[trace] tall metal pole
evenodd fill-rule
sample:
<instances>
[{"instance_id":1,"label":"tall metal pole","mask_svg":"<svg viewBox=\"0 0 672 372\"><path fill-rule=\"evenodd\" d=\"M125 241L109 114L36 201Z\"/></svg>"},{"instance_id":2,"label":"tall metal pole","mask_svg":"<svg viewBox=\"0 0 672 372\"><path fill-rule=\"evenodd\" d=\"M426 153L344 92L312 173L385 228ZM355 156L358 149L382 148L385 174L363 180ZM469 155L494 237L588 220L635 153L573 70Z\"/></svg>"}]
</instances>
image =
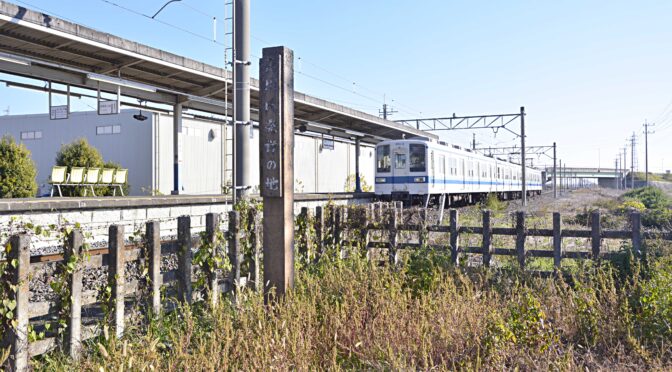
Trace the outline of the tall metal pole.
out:
<instances>
[{"instance_id":1,"label":"tall metal pole","mask_svg":"<svg viewBox=\"0 0 672 372\"><path fill-rule=\"evenodd\" d=\"M557 199L557 184L556 186L557 180L557 163L556 165L557 159L557 153L556 151L557 149L555 141L553 144L553 191L554 199Z\"/></svg>"},{"instance_id":2,"label":"tall metal pole","mask_svg":"<svg viewBox=\"0 0 672 372\"><path fill-rule=\"evenodd\" d=\"M623 149L623 160L622 167L623 171L624 189L627 190L627 145Z\"/></svg>"},{"instance_id":3,"label":"tall metal pole","mask_svg":"<svg viewBox=\"0 0 672 372\"><path fill-rule=\"evenodd\" d=\"M562 187L563 189L562 180L563 175L562 170L562 160L559 160L559 181L558 185L560 192L561 195L562 193Z\"/></svg>"},{"instance_id":4,"label":"tall metal pole","mask_svg":"<svg viewBox=\"0 0 672 372\"><path fill-rule=\"evenodd\" d=\"M183 160L182 145L182 140L181 136L182 132L182 104L176 103L173 108L173 189L171 193L174 195L179 195L182 190L181 169L181 164Z\"/></svg>"},{"instance_id":5,"label":"tall metal pole","mask_svg":"<svg viewBox=\"0 0 672 372\"><path fill-rule=\"evenodd\" d=\"M232 147L231 152L232 156L231 163L232 168L231 185L232 205L237 205L237 190L236 186L238 185L237 176L238 163L237 158L237 132L236 117L237 119L236 110L237 94L236 90L237 84L237 75L236 71L237 61L235 36L236 34L236 1L231 1L232 9L231 19L232 23L232 57L231 61L232 71L232 87L233 99L231 121L231 127Z\"/></svg>"},{"instance_id":6,"label":"tall metal pole","mask_svg":"<svg viewBox=\"0 0 672 372\"><path fill-rule=\"evenodd\" d=\"M360 137L356 137L355 140L355 190L353 190L357 193L361 193L362 191L361 185L360 164L360 156L361 152L360 145Z\"/></svg>"},{"instance_id":7,"label":"tall metal pole","mask_svg":"<svg viewBox=\"0 0 672 372\"><path fill-rule=\"evenodd\" d=\"M527 196L526 173L526 159L525 136L525 108L521 106L520 110L521 120L521 164L522 175L521 179L522 185L522 203L523 207L527 206Z\"/></svg>"},{"instance_id":8,"label":"tall metal pole","mask_svg":"<svg viewBox=\"0 0 672 372\"><path fill-rule=\"evenodd\" d=\"M644 125L645 129L644 133L645 135L645 185L649 187L649 181L648 160L648 126L646 121Z\"/></svg>"},{"instance_id":9,"label":"tall metal pole","mask_svg":"<svg viewBox=\"0 0 672 372\"><path fill-rule=\"evenodd\" d=\"M633 131L633 135L631 139L631 188L635 189L634 188L634 166L635 146L635 134Z\"/></svg>"},{"instance_id":10,"label":"tall metal pole","mask_svg":"<svg viewBox=\"0 0 672 372\"><path fill-rule=\"evenodd\" d=\"M235 146L236 176L235 191L238 197L243 197L248 194L252 184L251 169L251 140L253 127L250 118L250 0L234 0L234 56L233 60L235 77L234 94L235 115L234 122L236 141Z\"/></svg>"},{"instance_id":11,"label":"tall metal pole","mask_svg":"<svg viewBox=\"0 0 672 372\"><path fill-rule=\"evenodd\" d=\"M648 159L648 134L652 134L654 132L649 131L649 127L656 125L654 124L650 124L645 121L644 125L645 143L645 185L649 187L649 180Z\"/></svg>"},{"instance_id":12,"label":"tall metal pole","mask_svg":"<svg viewBox=\"0 0 672 372\"><path fill-rule=\"evenodd\" d=\"M615 187L618 191L619 187L619 174L618 163L618 159L615 159L615 173L614 177L615 181Z\"/></svg>"}]
</instances>

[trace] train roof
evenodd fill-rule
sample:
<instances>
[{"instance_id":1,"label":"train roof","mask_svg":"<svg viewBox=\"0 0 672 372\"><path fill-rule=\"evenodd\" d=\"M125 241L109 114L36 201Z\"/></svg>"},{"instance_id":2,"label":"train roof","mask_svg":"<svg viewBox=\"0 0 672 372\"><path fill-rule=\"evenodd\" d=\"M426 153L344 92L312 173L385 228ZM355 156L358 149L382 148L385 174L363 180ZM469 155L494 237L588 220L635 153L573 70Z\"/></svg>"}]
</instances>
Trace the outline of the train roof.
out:
<instances>
[{"instance_id":1,"label":"train roof","mask_svg":"<svg viewBox=\"0 0 672 372\"><path fill-rule=\"evenodd\" d=\"M448 143L444 141L431 139L424 137L413 137L406 139L401 139L387 140L379 142L376 146L388 144L393 143L403 142L428 143L444 146L448 148L466 152L477 156L489 159L493 159L501 162L506 163L513 165L520 166L520 164L504 159L490 155L479 153L471 149L465 148L458 145ZM539 171L541 170L531 167L525 167L532 170Z\"/></svg>"}]
</instances>

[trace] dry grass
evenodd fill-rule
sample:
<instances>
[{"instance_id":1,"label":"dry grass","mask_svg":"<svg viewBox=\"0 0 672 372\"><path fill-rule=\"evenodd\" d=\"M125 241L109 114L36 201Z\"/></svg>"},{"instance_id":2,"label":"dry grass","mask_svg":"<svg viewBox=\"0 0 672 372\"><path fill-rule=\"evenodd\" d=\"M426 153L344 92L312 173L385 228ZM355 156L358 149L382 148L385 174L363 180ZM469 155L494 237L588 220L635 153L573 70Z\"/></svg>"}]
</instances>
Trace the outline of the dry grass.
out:
<instances>
[{"instance_id":1,"label":"dry grass","mask_svg":"<svg viewBox=\"0 0 672 372\"><path fill-rule=\"evenodd\" d=\"M445 256L422 252L403 268L377 267L359 257L338 261L323 259L320 263L299 272L296 288L280 303L269 309L258 294L246 291L239 294L237 305L228 300L219 308L213 310L197 305L182 308L144 327L130 330L122 340L100 338L90 344L83 360L76 364L56 352L33 362L36 370L170 370L312 370L369 369L384 370L437 369L444 370L507 369L515 367L526 370L631 369L667 369L672 367L672 332L644 332L651 327L665 327L660 321L661 308L648 314L639 307L644 294L672 285L672 264L662 265L663 281L654 269L652 277L658 278L654 288L636 272L622 280L607 267L575 279L571 284L559 279L540 279L509 271L457 271L445 265Z\"/></svg>"}]
</instances>

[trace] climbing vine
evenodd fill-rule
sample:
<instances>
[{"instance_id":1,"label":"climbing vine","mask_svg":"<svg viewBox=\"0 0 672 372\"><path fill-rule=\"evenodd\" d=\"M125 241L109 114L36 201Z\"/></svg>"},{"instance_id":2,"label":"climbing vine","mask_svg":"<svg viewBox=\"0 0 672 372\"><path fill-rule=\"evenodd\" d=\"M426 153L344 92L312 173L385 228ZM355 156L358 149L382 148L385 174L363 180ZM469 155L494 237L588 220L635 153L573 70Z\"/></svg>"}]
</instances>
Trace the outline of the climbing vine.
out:
<instances>
[{"instance_id":1,"label":"climbing vine","mask_svg":"<svg viewBox=\"0 0 672 372\"><path fill-rule=\"evenodd\" d=\"M16 305L15 294L17 290L16 286L11 284L13 279L12 274L13 269L17 268L18 262L15 258L10 261L0 261L0 273L1 277L0 284L0 328L3 334L13 328L17 326L14 316L14 312ZM4 247L4 258L8 258L12 248L11 244L7 242Z\"/></svg>"},{"instance_id":2,"label":"climbing vine","mask_svg":"<svg viewBox=\"0 0 672 372\"><path fill-rule=\"evenodd\" d=\"M71 309L72 303L71 289L69 283L69 277L78 271L82 269L82 263L90 258L89 253L90 245L85 240L91 238L91 233L87 232L83 234L84 239L81 252L75 250L69 255L64 254L64 258L59 265L59 267L49 284L57 297L56 305L57 309L58 335L62 336L67 329L67 321ZM77 223L73 226L68 224L57 230L61 244L64 249L68 249L69 242L68 240L74 229L81 229L81 225Z\"/></svg>"},{"instance_id":3,"label":"climbing vine","mask_svg":"<svg viewBox=\"0 0 672 372\"><path fill-rule=\"evenodd\" d=\"M210 239L206 231L200 232L200 241L196 251L193 256L192 263L202 269L197 272L197 279L195 285L195 289L206 290L209 276L214 275L219 271L231 271L231 264L226 252L226 240L221 223L215 230L214 235L214 239Z\"/></svg>"},{"instance_id":4,"label":"climbing vine","mask_svg":"<svg viewBox=\"0 0 672 372\"><path fill-rule=\"evenodd\" d=\"M261 218L256 218L256 221L251 219L251 214L258 217L263 211L263 203L257 200L243 199L234 204L234 210L239 212L240 220L239 231L241 235L240 244L240 252L242 256L242 262L240 262L240 267L241 275L245 275L242 273L249 273L252 271L255 260L255 248L252 244L251 236L254 232L255 223L261 223ZM261 239L261 237L257 235L256 239Z\"/></svg>"}]
</instances>

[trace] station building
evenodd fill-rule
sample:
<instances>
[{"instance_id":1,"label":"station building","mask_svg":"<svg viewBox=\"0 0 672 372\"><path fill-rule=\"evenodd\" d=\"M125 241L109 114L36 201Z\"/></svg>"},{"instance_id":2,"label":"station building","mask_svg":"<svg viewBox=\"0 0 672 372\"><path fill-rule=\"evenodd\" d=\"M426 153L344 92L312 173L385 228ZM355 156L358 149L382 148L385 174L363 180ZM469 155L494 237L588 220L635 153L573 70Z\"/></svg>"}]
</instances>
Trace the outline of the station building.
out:
<instances>
[{"instance_id":1,"label":"station building","mask_svg":"<svg viewBox=\"0 0 672 372\"><path fill-rule=\"evenodd\" d=\"M173 188L173 120L172 115L142 111L147 120L138 120L133 116L138 114L138 110L123 110L117 115L99 115L96 111L71 113L67 119L51 121L48 114L15 115L0 116L0 133L12 136L30 150L37 169L38 195L49 195L51 187L48 182L51 170L60 147L79 138L84 138L99 151L105 161L112 161L129 170L130 195L170 194ZM181 194L195 195L221 194L224 188L231 185L231 171L232 133L231 126L224 130L223 122L183 115L182 130L178 139L181 162ZM304 134L297 131L295 138L294 160L295 172L295 192L316 193L344 192L349 180L354 186L355 162L355 142L328 136ZM362 144L360 149L360 174L364 182L372 186L374 177L374 146ZM251 135L253 147L251 154L254 180L258 180L259 169L258 136L256 127ZM253 193L258 190L258 182L252 186Z\"/></svg>"}]
</instances>

